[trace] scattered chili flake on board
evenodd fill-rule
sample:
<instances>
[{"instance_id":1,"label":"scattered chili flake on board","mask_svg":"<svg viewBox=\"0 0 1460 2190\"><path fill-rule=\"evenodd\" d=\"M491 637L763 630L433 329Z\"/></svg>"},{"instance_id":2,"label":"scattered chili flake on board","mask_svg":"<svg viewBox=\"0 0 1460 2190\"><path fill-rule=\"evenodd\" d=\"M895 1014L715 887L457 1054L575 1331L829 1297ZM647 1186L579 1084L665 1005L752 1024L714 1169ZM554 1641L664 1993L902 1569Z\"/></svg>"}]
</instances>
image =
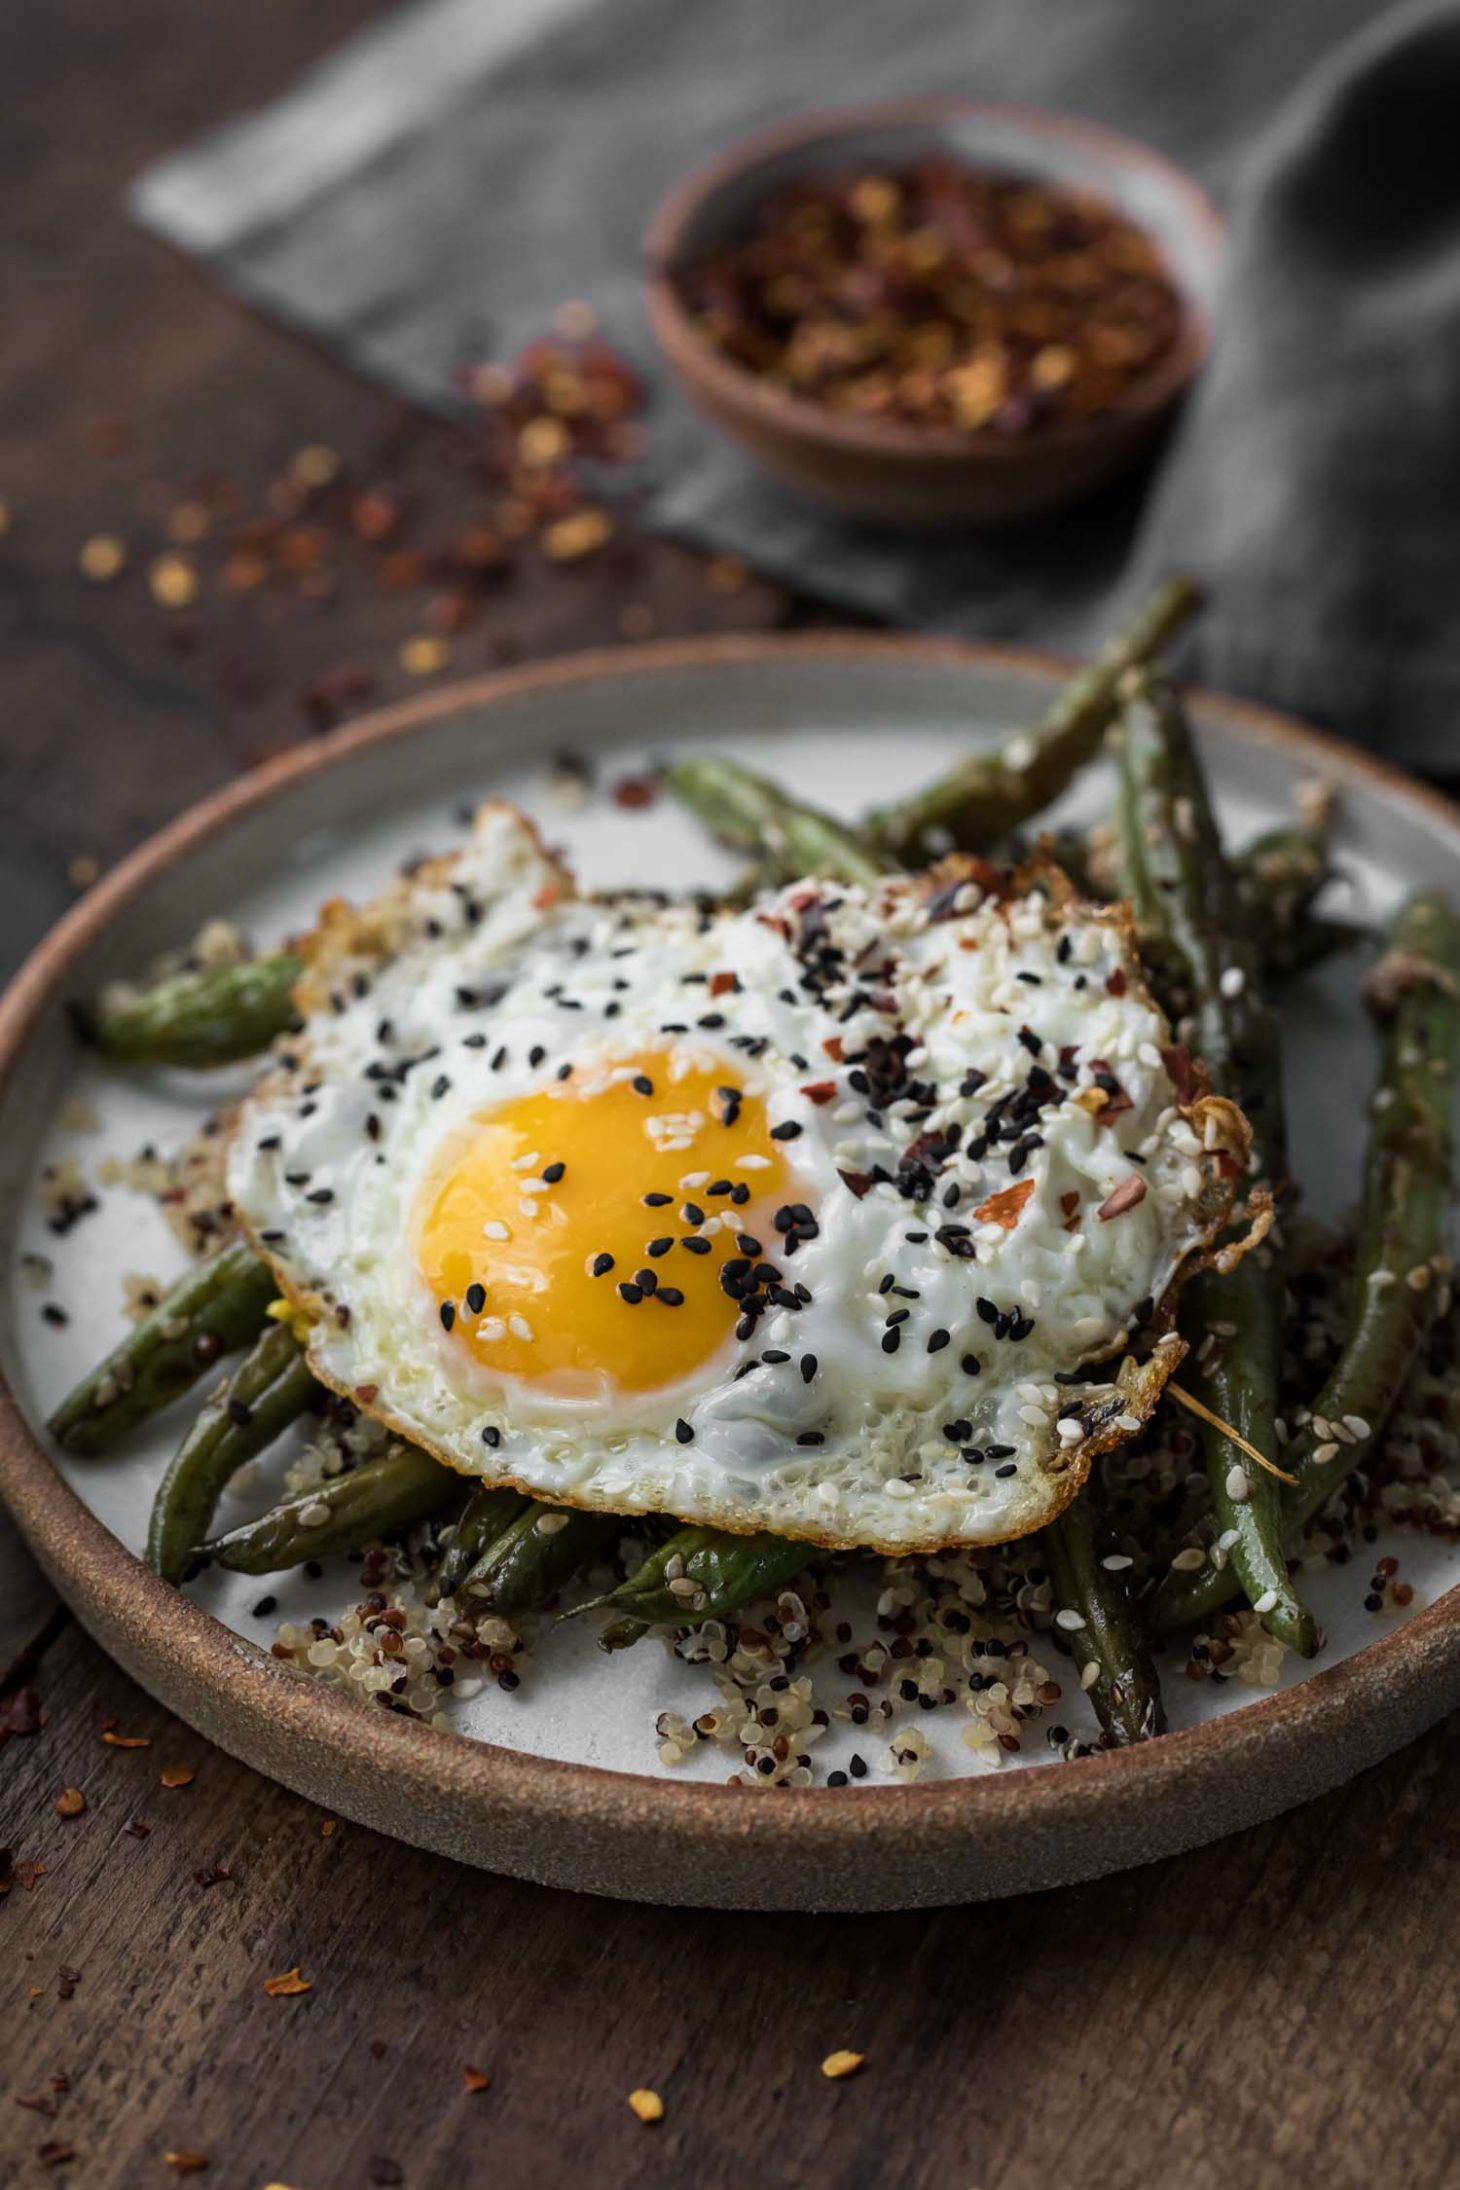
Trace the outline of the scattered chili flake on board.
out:
<instances>
[{"instance_id":1,"label":"scattered chili flake on board","mask_svg":"<svg viewBox=\"0 0 1460 2190\"><path fill-rule=\"evenodd\" d=\"M37 2156L45 2167L53 2167L67 2164L76 2157L75 2147L60 2140L49 2140L37 2148Z\"/></svg>"},{"instance_id":2,"label":"scattered chili flake on board","mask_svg":"<svg viewBox=\"0 0 1460 2190\"><path fill-rule=\"evenodd\" d=\"M231 1878L231 1870L226 1865L210 1865L195 1870L193 1874L194 1882L204 1889L210 1888Z\"/></svg>"},{"instance_id":3,"label":"scattered chili flake on board","mask_svg":"<svg viewBox=\"0 0 1460 2190\"><path fill-rule=\"evenodd\" d=\"M0 1705L0 1749L11 1736L28 1736L37 1733L45 1723L38 1693L33 1686L25 1685L15 1690Z\"/></svg>"},{"instance_id":4,"label":"scattered chili flake on board","mask_svg":"<svg viewBox=\"0 0 1460 2190\"><path fill-rule=\"evenodd\" d=\"M312 1991L312 1984L302 1978L299 1966L295 1965L292 1969L264 1980L263 1988L268 1996L272 1998L297 1996Z\"/></svg>"},{"instance_id":5,"label":"scattered chili flake on board","mask_svg":"<svg viewBox=\"0 0 1460 2190\"><path fill-rule=\"evenodd\" d=\"M114 1722L102 1728L101 1737L102 1741L109 1746L125 1750L145 1750L152 1746L151 1737L129 1736L122 1735L114 1731Z\"/></svg>"},{"instance_id":6,"label":"scattered chili flake on board","mask_svg":"<svg viewBox=\"0 0 1460 2190\"><path fill-rule=\"evenodd\" d=\"M464 2064L462 2068L462 2074L467 2092L471 2094L477 2094L485 2091L489 2088L491 2080L490 2074L470 2065Z\"/></svg>"},{"instance_id":7,"label":"scattered chili flake on board","mask_svg":"<svg viewBox=\"0 0 1460 2190\"><path fill-rule=\"evenodd\" d=\"M1035 1191L1035 1181L1027 1179L993 1194L975 1208L973 1213L976 1221L993 1223L1008 1231L1015 1228L1022 1210Z\"/></svg>"},{"instance_id":8,"label":"scattered chili flake on board","mask_svg":"<svg viewBox=\"0 0 1460 2190\"><path fill-rule=\"evenodd\" d=\"M15 1881L25 1892L33 1891L40 1879L47 1875L47 1866L37 1859L19 1858L14 1861L12 1868Z\"/></svg>"},{"instance_id":9,"label":"scattered chili flake on board","mask_svg":"<svg viewBox=\"0 0 1460 2190\"><path fill-rule=\"evenodd\" d=\"M163 1768L160 1775L160 1784L165 1788L171 1790L184 1788L192 1784L196 1776L195 1770L184 1766L170 1765Z\"/></svg>"},{"instance_id":10,"label":"scattered chili flake on board","mask_svg":"<svg viewBox=\"0 0 1460 2190\"><path fill-rule=\"evenodd\" d=\"M64 2001L73 1998L82 1978L82 1974L79 1970L63 1965L58 1971L57 1996Z\"/></svg>"},{"instance_id":11,"label":"scattered chili flake on board","mask_svg":"<svg viewBox=\"0 0 1460 2190\"><path fill-rule=\"evenodd\" d=\"M647 2125L659 2122L664 2116L664 2102L657 2092L646 2088L638 2088L630 2092L627 2102L630 2108L641 2122Z\"/></svg>"},{"instance_id":12,"label":"scattered chili flake on board","mask_svg":"<svg viewBox=\"0 0 1460 2190\"><path fill-rule=\"evenodd\" d=\"M169 2151L163 2153L164 2161L180 2175L189 2175L205 2171L209 2164L209 2156L199 2151L187 2150Z\"/></svg>"},{"instance_id":13,"label":"scattered chili flake on board","mask_svg":"<svg viewBox=\"0 0 1460 2190\"><path fill-rule=\"evenodd\" d=\"M88 1807L85 1793L80 1788L66 1787L58 1794L54 1806L56 1814L62 1818L71 1819L82 1815Z\"/></svg>"},{"instance_id":14,"label":"scattered chili flake on board","mask_svg":"<svg viewBox=\"0 0 1460 2190\"><path fill-rule=\"evenodd\" d=\"M821 2063L821 2073L829 2080L841 2080L857 2072L864 2064L865 2056L860 2053L843 2049L839 2049L826 2056Z\"/></svg>"}]
</instances>

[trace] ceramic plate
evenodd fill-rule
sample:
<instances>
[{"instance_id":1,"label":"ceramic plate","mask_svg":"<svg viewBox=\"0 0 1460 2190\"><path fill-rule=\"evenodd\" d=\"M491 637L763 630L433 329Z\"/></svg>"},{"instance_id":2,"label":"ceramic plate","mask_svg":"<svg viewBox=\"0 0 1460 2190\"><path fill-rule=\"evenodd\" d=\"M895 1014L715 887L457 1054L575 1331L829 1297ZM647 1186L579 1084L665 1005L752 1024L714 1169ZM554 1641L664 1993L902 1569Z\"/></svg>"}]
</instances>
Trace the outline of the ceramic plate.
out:
<instances>
[{"instance_id":1,"label":"ceramic plate","mask_svg":"<svg viewBox=\"0 0 1460 2190\"><path fill-rule=\"evenodd\" d=\"M104 1646L162 1701L237 1755L335 1810L462 1859L557 1884L642 1898L734 1906L876 1908L1004 1894L1097 1873L1174 1851L1278 1811L1382 1757L1460 1701L1460 1629L1445 1593L1460 1576L1460 1553L1425 1535L1395 1539L1415 1599L1407 1619L1364 1611L1362 1562L1317 1576L1310 1594L1331 1638L1323 1657L1272 1692L1185 1680L1179 1652L1164 1654L1172 1733L1143 1749L1065 1762L1038 1733L1020 1758L992 1773L963 1747L957 1708L917 1716L932 1748L922 1783L757 1791L724 1783L738 1756L706 1743L673 1772L659 1763L656 1714L701 1711L714 1699L707 1675L651 1643L608 1659L585 1622L552 1631L514 1695L492 1686L456 1709L452 1734L361 1707L267 1655L277 1618L340 1610L353 1598L349 1567L269 1585L278 1611L256 1615L261 1583L212 1571L179 1595L138 1563L149 1503L188 1402L112 1458L86 1463L52 1453L38 1426L60 1393L122 1329L122 1273L168 1273L180 1259L153 1203L118 1186L63 1239L47 1233L36 1185L42 1167L68 1157L93 1181L107 1160L185 1137L227 1084L216 1076L126 1074L77 1049L64 1003L190 936L214 913L244 922L263 943L306 925L327 894L370 894L406 855L460 841L465 811L484 794L507 796L538 816L590 884L714 885L733 869L671 805L631 811L600 791L575 811L553 801L548 767L563 747L592 756L600 787L693 740L732 752L850 815L1035 717L1063 668L1044 657L897 638L820 637L694 642L590 656L456 687L365 722L276 763L196 809L103 881L42 945L0 1006L0 1195L10 1259L4 1282L0 1486L57 1587ZM1194 709L1226 824L1239 837L1291 812L1295 785L1318 770L1343 790L1341 855L1355 917L1378 916L1420 882L1460 891L1460 820L1446 802L1274 715L1207 696ZM1336 1216L1354 1193L1371 1056L1351 963L1330 966L1293 993L1286 1011L1295 1161L1309 1207ZM872 1742L839 1725L815 1755L818 1779ZM282 1454L221 1515L230 1522L269 1501ZM1066 803L1071 818L1106 810L1110 782L1095 771ZM38 1249L54 1264L44 1292L28 1281L20 1257ZM64 1328L43 1318L46 1300L69 1312ZM1082 1698L1058 1712L1078 1728Z\"/></svg>"}]
</instances>

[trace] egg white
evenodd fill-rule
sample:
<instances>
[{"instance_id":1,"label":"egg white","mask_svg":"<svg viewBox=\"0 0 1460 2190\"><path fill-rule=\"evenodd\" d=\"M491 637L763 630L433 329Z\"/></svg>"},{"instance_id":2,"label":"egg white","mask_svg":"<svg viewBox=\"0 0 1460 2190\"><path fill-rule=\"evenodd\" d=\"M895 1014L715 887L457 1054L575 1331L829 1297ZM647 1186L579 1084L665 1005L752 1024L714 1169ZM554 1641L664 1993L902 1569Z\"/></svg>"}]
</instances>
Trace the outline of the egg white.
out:
<instances>
[{"instance_id":1,"label":"egg white","mask_svg":"<svg viewBox=\"0 0 1460 2190\"><path fill-rule=\"evenodd\" d=\"M1043 1525L1075 1494L1095 1451L1123 1440L1149 1410L1182 1348L1168 1335L1144 1366L1117 1360L1136 1323L1158 1333L1175 1282L1225 1218L1247 1145L1241 1113L1209 1096L1184 1104L1168 1026L1149 995L1122 915L1077 903L1054 872L1009 886L966 863L934 878L892 878L872 893L806 882L738 911L645 899L585 901L515 811L489 805L463 853L429 863L363 911L326 907L297 996L307 1023L242 1110L228 1180L240 1220L312 1323L308 1354L320 1378L463 1471L565 1503L898 1553L1006 1540ZM631 1055L648 1047L721 1060L800 1136L781 1144L794 1197L815 1209L819 1230L784 1267L811 1297L796 1313L777 1308L693 1376L653 1393L569 1399L484 1371L446 1331L418 1267L411 1212L441 1140L487 1108L551 1084L562 1063ZM992 1107L1019 1100L1035 1061L1056 1079L1060 1099L1037 1109L1015 1173L1007 1140L976 1153ZM881 1106L848 1078L869 1040L911 1035L910 1093ZM961 1143L924 1181L904 1160L917 1137L954 1127ZM993 1194L1029 1187L1013 1225L973 1215ZM692 978L728 968L740 985L713 998ZM736 1371L767 1348L789 1351L791 1362ZM836 1080L829 1102L802 1089Z\"/></svg>"}]
</instances>

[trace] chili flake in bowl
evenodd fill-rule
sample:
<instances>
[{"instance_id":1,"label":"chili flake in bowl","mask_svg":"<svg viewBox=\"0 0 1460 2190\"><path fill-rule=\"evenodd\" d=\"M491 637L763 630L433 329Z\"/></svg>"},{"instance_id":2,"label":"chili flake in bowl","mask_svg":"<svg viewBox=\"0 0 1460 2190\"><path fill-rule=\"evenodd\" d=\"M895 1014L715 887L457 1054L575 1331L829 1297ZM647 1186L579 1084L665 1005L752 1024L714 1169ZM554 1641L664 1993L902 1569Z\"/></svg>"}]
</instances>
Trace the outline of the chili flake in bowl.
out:
<instances>
[{"instance_id":1,"label":"chili flake in bowl","mask_svg":"<svg viewBox=\"0 0 1460 2190\"><path fill-rule=\"evenodd\" d=\"M1199 189L1153 152L1102 129L1055 115L933 98L851 111L771 130L703 166L665 200L649 234L648 310L658 341L693 401L787 482L857 516L915 526L1003 522L1036 516L1094 489L1148 446L1205 357L1221 224Z\"/></svg>"}]
</instances>

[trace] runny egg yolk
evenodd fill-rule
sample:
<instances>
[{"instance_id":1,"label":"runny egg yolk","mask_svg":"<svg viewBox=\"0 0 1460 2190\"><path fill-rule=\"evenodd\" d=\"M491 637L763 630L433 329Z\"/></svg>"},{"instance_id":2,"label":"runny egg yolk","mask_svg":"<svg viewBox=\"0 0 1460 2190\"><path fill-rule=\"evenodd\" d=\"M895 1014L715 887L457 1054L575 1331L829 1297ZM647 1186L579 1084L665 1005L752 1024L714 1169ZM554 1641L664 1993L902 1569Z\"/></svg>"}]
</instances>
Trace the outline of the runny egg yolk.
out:
<instances>
[{"instance_id":1,"label":"runny egg yolk","mask_svg":"<svg viewBox=\"0 0 1460 2190\"><path fill-rule=\"evenodd\" d=\"M726 1345L743 1310L736 1296L766 1264L781 1269L775 1214L788 1197L786 1166L760 1096L745 1091L734 1067L657 1051L579 1071L565 1081L481 1113L440 1152L420 1191L417 1233L418 1264L450 1336L493 1375L523 1380L557 1395L591 1397L607 1379L623 1393L646 1393L678 1383Z\"/></svg>"}]
</instances>

